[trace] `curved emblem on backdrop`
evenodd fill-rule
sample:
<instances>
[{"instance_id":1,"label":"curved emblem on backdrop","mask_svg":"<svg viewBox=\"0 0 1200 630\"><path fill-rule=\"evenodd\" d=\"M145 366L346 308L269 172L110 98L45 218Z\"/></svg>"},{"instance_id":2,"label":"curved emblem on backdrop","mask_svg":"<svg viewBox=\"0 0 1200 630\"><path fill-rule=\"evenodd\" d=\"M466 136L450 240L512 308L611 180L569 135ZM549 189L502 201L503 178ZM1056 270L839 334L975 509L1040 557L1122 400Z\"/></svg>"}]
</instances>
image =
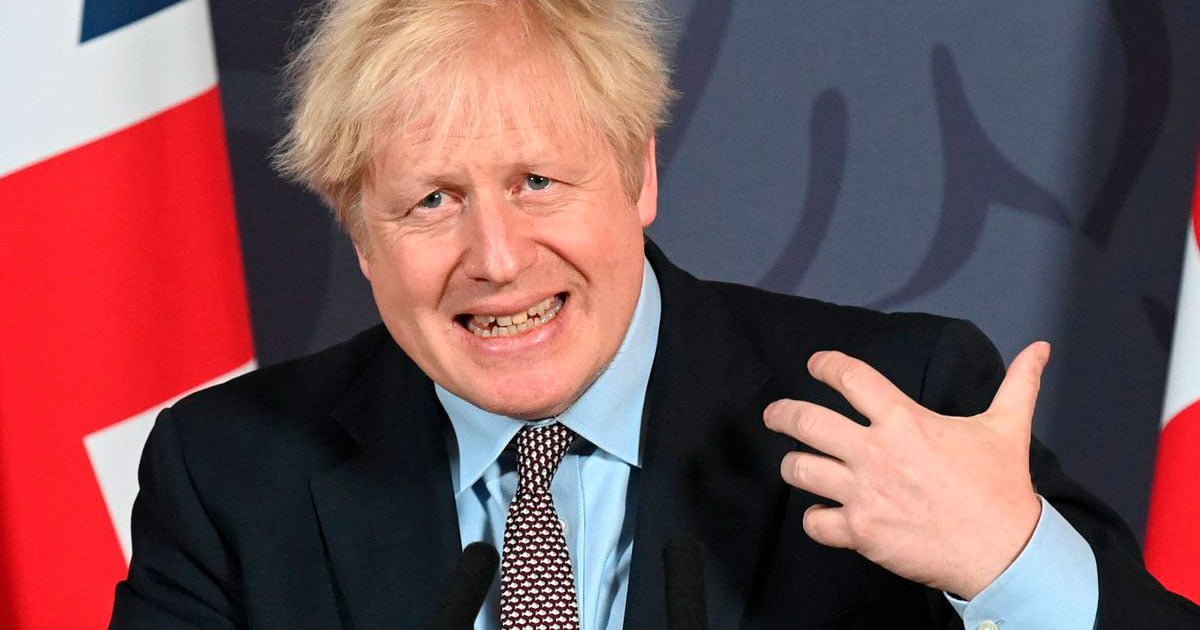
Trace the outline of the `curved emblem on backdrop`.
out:
<instances>
[{"instance_id":1,"label":"curved emblem on backdrop","mask_svg":"<svg viewBox=\"0 0 1200 630\"><path fill-rule=\"evenodd\" d=\"M801 216L782 252L766 273L757 283L760 287L775 291L787 292L792 290L803 280L818 252L822 241L826 237L842 186L846 165L849 127L847 98L840 90L826 89L815 100L809 128L810 143L807 187Z\"/></svg>"},{"instance_id":2,"label":"curved emblem on backdrop","mask_svg":"<svg viewBox=\"0 0 1200 630\"><path fill-rule=\"evenodd\" d=\"M659 134L657 149L660 162L660 178L666 177L674 155L682 140L704 92L721 49L732 8L732 0L706 0L698 3L689 14L672 62L674 73L672 81L680 97L672 106L670 123Z\"/></svg>"},{"instance_id":3,"label":"curved emblem on backdrop","mask_svg":"<svg viewBox=\"0 0 1200 630\"><path fill-rule=\"evenodd\" d=\"M1120 133L1114 155L1101 188L1082 227L1082 234L1101 248L1107 248L1115 224L1148 160L1165 124L1171 89L1172 58L1169 35L1163 10L1158 1L1132 3L1119 0L1109 0L1108 4L1114 18L1126 64L1125 103Z\"/></svg>"},{"instance_id":4,"label":"curved emblem on backdrop","mask_svg":"<svg viewBox=\"0 0 1200 630\"><path fill-rule=\"evenodd\" d=\"M894 308L939 288L959 271L979 243L991 203L1039 216L1064 227L1072 227L1071 211L1054 194L1002 154L972 111L959 69L948 46L936 44L931 51L931 70L943 152L944 174L941 210L928 251L908 280L870 305L877 308ZM1079 228L1082 235L1098 247L1106 249L1115 224L1163 129L1170 94L1171 52L1163 9L1158 2L1139 3L1136 8L1116 0L1109 2L1125 61L1126 93L1120 135L1102 183ZM795 228L784 247L757 284L775 291L793 291L805 277L827 233L843 182L849 124L847 96L836 88L829 88L816 99L810 121L810 161L807 190ZM675 58L676 84L683 95L675 107L672 124L663 131L659 146L663 163L669 165L703 94L723 41L732 7L730 2L698 3L688 17ZM1166 348L1172 311L1153 296L1142 296L1143 310L1161 346Z\"/></svg>"},{"instance_id":5,"label":"curved emblem on backdrop","mask_svg":"<svg viewBox=\"0 0 1200 630\"><path fill-rule=\"evenodd\" d=\"M891 308L923 295L942 285L962 267L980 240L988 212L994 201L1006 207L1039 216L1064 226L1071 225L1067 208L1044 187L1023 172L1002 154L973 113L959 71L948 48L940 43L931 52L932 71L942 148L943 174L943 192L940 217L927 253L910 279L901 287L873 304L876 308Z\"/></svg>"}]
</instances>

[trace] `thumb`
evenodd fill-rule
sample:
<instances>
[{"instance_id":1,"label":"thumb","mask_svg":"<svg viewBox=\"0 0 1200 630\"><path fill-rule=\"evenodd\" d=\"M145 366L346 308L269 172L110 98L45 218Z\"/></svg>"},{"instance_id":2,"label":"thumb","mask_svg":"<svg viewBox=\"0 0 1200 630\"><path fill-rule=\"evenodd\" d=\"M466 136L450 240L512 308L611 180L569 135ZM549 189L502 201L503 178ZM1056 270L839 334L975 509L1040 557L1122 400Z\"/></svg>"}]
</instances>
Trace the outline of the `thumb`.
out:
<instances>
[{"instance_id":1,"label":"thumb","mask_svg":"<svg viewBox=\"0 0 1200 630\"><path fill-rule=\"evenodd\" d=\"M989 417L1005 418L1002 422L1006 424L1017 423L1028 432L1031 428L1042 375L1050 356L1051 345L1044 341L1037 341L1028 346L1012 361L987 413Z\"/></svg>"}]
</instances>

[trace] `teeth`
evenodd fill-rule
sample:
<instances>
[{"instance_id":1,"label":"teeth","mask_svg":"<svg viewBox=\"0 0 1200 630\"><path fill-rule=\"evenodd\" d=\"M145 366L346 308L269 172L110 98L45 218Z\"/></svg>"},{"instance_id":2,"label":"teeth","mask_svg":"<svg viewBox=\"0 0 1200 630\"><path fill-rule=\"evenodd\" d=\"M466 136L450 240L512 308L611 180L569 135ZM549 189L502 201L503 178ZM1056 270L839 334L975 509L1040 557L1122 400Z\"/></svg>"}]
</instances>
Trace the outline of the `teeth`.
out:
<instances>
[{"instance_id":1,"label":"teeth","mask_svg":"<svg viewBox=\"0 0 1200 630\"><path fill-rule=\"evenodd\" d=\"M475 315L467 320L467 328L474 334L481 337L511 336L519 334L546 323L553 319L562 308L563 302L556 297L551 297L523 311L510 315L497 316L489 315Z\"/></svg>"},{"instance_id":2,"label":"teeth","mask_svg":"<svg viewBox=\"0 0 1200 630\"><path fill-rule=\"evenodd\" d=\"M540 315L548 310L555 298L547 298L540 303L531 307L527 310L527 314L530 316Z\"/></svg>"}]
</instances>

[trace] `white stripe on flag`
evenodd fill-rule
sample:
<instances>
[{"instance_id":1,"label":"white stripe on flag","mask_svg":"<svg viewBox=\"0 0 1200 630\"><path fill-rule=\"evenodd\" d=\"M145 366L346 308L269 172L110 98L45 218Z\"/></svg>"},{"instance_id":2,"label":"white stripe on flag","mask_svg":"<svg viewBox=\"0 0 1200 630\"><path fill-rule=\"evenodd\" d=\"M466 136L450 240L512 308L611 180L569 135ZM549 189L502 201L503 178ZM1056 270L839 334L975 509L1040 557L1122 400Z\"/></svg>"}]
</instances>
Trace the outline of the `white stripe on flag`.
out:
<instances>
[{"instance_id":1,"label":"white stripe on flag","mask_svg":"<svg viewBox=\"0 0 1200 630\"><path fill-rule=\"evenodd\" d=\"M1189 224L1187 245L1185 251L1174 337L1168 369L1168 377L1165 395L1163 426L1182 411L1200 398L1200 369L1196 368L1200 360L1200 243L1196 243L1194 226Z\"/></svg>"},{"instance_id":2,"label":"white stripe on flag","mask_svg":"<svg viewBox=\"0 0 1200 630\"><path fill-rule=\"evenodd\" d=\"M140 453L159 413L185 396L196 391L219 384L251 371L256 367L256 361L250 361L240 367L113 425L85 436L84 443L101 489L127 563L132 556L131 531L131 512L138 489L137 473Z\"/></svg>"},{"instance_id":3,"label":"white stripe on flag","mask_svg":"<svg viewBox=\"0 0 1200 630\"><path fill-rule=\"evenodd\" d=\"M84 0L8 0L0 2L0 103L0 177L28 165L123 128L214 87L217 77L207 0L185 0L125 27L80 45Z\"/></svg>"}]
</instances>

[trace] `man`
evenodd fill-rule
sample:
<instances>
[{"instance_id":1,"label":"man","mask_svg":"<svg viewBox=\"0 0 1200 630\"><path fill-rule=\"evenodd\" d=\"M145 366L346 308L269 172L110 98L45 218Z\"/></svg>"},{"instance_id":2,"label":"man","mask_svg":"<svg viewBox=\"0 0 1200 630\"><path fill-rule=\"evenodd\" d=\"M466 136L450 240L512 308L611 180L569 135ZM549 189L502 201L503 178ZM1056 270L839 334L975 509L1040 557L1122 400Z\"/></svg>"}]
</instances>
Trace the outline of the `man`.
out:
<instances>
[{"instance_id":1,"label":"man","mask_svg":"<svg viewBox=\"0 0 1200 630\"><path fill-rule=\"evenodd\" d=\"M662 548L678 536L699 541L705 552L709 619L714 627L997 627L1194 627L1200 617L1188 603L1162 590L1140 565L1136 543L1114 515L1063 476L1049 453L1029 440L1033 406L1049 347L1037 343L1018 356L1005 379L994 348L968 323L921 315L886 315L697 280L673 266L642 234L658 212L654 139L670 95L651 5L633 0L334 0L293 66L297 86L293 127L279 158L283 169L324 195L351 236L385 324L345 344L192 396L161 415L143 456L130 576L117 589L114 628L233 627L421 627L431 618L462 545L484 539L503 549L504 565L475 627L664 627Z\"/></svg>"}]
</instances>

